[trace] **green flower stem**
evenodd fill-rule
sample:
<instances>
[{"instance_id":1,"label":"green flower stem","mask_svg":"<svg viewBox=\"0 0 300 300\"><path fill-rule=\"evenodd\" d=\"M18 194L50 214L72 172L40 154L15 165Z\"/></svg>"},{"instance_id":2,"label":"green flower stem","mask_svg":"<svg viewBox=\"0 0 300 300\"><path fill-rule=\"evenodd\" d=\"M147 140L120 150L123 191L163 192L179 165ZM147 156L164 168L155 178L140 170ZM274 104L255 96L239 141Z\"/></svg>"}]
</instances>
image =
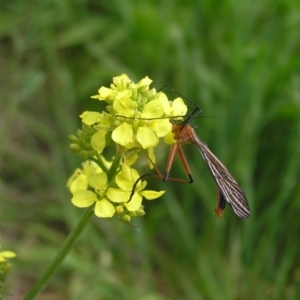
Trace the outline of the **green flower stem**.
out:
<instances>
[{"instance_id":1,"label":"green flower stem","mask_svg":"<svg viewBox=\"0 0 300 300\"><path fill-rule=\"evenodd\" d=\"M67 255L72 249L77 239L80 235L90 220L94 213L92 205L85 212L77 225L73 231L68 237L60 250L48 268L44 273L34 285L25 297L24 300L30 300L35 299L36 296L45 288L52 276L56 270L60 265Z\"/></svg>"},{"instance_id":2,"label":"green flower stem","mask_svg":"<svg viewBox=\"0 0 300 300\"><path fill-rule=\"evenodd\" d=\"M110 168L107 173L108 181L109 182L111 182L113 180L120 170L120 164L121 156L119 155L117 155L114 159L112 164Z\"/></svg>"},{"instance_id":3,"label":"green flower stem","mask_svg":"<svg viewBox=\"0 0 300 300\"><path fill-rule=\"evenodd\" d=\"M108 169L103 162L101 155L98 155L96 162L97 162L97 163L104 172L107 173L108 171Z\"/></svg>"}]
</instances>

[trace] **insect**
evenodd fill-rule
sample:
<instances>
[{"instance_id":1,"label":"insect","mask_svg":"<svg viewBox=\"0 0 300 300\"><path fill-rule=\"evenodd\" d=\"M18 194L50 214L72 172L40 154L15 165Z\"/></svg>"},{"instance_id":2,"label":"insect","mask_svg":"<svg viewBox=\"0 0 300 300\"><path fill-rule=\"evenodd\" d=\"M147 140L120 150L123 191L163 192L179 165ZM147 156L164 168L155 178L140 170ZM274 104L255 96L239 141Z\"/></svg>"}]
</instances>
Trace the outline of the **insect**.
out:
<instances>
[{"instance_id":1,"label":"insect","mask_svg":"<svg viewBox=\"0 0 300 300\"><path fill-rule=\"evenodd\" d=\"M218 216L221 216L226 205L226 201L231 206L237 216L244 218L248 218L250 215L250 211L246 196L233 177L221 162L198 137L193 127L189 126L189 122L202 112L197 107L187 119L180 123L176 123L175 121L171 121L173 125L172 131L174 135L175 142L172 146L169 155L165 174L162 179L167 182L170 172L176 153L177 153L187 173L191 184L193 180L189 166L181 146L183 144L194 144L198 149L209 168L218 188L218 203L215 211Z\"/></svg>"},{"instance_id":2,"label":"insect","mask_svg":"<svg viewBox=\"0 0 300 300\"><path fill-rule=\"evenodd\" d=\"M202 112L197 105L190 115L185 116L183 121L170 120L173 126L172 129L174 136L175 143L171 147L164 177L162 175L156 166L148 156L148 158L153 166L156 170L159 178L160 178L164 181L170 180L183 181L175 178L169 178L170 171L176 154L178 154L181 161L188 175L190 184L193 180L189 166L181 146L183 144L194 144L197 148L208 166L211 173L217 185L217 193L218 203L215 212L219 217L222 215L227 203L231 206L236 215L242 218L248 218L250 215L250 211L247 199L243 191L228 170L222 163L198 137L193 127L188 124ZM144 177L151 174L145 174L138 179L134 185L130 198L130 200L138 182ZM172 88L164 84L163 88L166 87L173 91L181 97L191 102L190 100L180 94Z\"/></svg>"}]
</instances>

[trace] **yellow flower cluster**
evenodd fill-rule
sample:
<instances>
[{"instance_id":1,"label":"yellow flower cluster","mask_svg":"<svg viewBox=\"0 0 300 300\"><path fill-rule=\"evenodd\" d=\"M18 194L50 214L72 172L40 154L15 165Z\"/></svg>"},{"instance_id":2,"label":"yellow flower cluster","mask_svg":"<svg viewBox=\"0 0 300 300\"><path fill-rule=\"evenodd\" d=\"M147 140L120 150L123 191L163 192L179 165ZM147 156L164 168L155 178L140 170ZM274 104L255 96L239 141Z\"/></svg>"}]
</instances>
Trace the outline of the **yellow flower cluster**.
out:
<instances>
[{"instance_id":1,"label":"yellow flower cluster","mask_svg":"<svg viewBox=\"0 0 300 300\"><path fill-rule=\"evenodd\" d=\"M146 186L146 181L139 180L140 176L136 170L131 167L138 157L138 153L142 150L148 150L148 156L155 162L154 149L158 143L160 138L164 138L165 142L169 143L173 142L172 126L169 118L177 118L186 114L187 108L182 99L178 98L170 102L165 94L149 88L152 81L146 77L136 84L129 79L126 74L114 78L110 88L102 87L98 90L98 95L91 97L107 103L106 111L99 112L87 111L80 115L83 125L83 130L78 132L80 137L70 136L72 150L84 157L88 155L91 159L84 163L82 169L77 169L69 180L68 185L73 196L72 203L78 207L86 207L95 204L95 214L99 217L110 217L117 215L128 222L132 216L140 216L145 214L142 203L143 196L148 200L160 197L165 191L142 191ZM110 145L116 145L116 155L113 162L106 161L103 156L103 150Z\"/></svg>"}]
</instances>

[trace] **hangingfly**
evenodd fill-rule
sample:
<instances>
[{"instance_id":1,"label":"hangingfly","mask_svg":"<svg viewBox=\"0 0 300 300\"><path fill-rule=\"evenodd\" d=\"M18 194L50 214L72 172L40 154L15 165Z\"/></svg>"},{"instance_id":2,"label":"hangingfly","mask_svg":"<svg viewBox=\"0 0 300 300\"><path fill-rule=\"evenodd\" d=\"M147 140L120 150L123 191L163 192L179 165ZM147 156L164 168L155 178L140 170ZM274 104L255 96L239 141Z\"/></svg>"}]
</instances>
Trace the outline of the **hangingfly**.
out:
<instances>
[{"instance_id":1,"label":"hangingfly","mask_svg":"<svg viewBox=\"0 0 300 300\"><path fill-rule=\"evenodd\" d=\"M193 144L197 147L208 166L215 181L218 187L218 203L215 211L218 216L221 216L226 205L226 201L231 206L237 216L244 218L248 218L250 215L250 211L246 196L233 177L226 168L220 161L198 137L193 128L188 123L202 111L197 107L189 117L179 124L173 121L172 122L173 126L172 131L174 134L175 143L172 145L169 156L165 175L163 178L164 182L168 180L171 167L176 153L178 154L191 182L193 182L190 169L181 146L183 144Z\"/></svg>"}]
</instances>

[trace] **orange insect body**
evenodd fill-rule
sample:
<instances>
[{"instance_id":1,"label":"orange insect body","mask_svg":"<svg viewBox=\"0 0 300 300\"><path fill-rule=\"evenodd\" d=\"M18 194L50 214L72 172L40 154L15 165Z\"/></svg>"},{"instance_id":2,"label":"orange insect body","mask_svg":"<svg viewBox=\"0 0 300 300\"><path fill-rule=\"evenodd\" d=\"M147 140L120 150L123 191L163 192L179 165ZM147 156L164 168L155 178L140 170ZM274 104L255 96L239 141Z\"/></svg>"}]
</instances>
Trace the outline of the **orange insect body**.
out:
<instances>
[{"instance_id":1,"label":"orange insect body","mask_svg":"<svg viewBox=\"0 0 300 300\"><path fill-rule=\"evenodd\" d=\"M174 124L172 128L172 132L174 133L174 138L177 142L178 143L185 143L190 144L188 143L193 143L193 139L192 136L196 134L194 130L190 125L186 125L182 127L182 125L178 124Z\"/></svg>"}]
</instances>

